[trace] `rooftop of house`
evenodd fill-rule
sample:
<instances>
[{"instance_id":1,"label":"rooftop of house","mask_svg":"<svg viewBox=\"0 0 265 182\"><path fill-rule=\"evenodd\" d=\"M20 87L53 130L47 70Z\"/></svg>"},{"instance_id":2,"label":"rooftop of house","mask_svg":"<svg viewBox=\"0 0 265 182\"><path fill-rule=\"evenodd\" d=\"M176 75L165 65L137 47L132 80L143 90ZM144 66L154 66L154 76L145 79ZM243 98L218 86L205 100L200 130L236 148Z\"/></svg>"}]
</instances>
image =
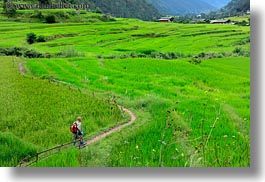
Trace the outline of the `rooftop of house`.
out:
<instances>
[{"instance_id":1,"label":"rooftop of house","mask_svg":"<svg viewBox=\"0 0 265 182\"><path fill-rule=\"evenodd\" d=\"M210 23L229 23L231 21L229 20L211 20Z\"/></svg>"}]
</instances>

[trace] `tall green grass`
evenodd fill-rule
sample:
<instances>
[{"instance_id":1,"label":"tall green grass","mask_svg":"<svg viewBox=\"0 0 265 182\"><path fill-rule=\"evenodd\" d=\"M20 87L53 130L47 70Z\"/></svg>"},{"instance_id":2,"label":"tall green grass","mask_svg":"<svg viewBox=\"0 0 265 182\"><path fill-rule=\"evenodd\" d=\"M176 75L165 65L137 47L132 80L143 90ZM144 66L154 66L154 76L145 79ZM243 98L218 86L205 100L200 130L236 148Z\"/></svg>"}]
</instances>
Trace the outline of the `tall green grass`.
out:
<instances>
[{"instance_id":1,"label":"tall green grass","mask_svg":"<svg viewBox=\"0 0 265 182\"><path fill-rule=\"evenodd\" d=\"M55 167L80 167L82 164L82 160L79 152L78 149L71 149L67 151L62 151L51 156L45 159L33 164L32 167L46 167L50 166Z\"/></svg>"},{"instance_id":2,"label":"tall green grass","mask_svg":"<svg viewBox=\"0 0 265 182\"><path fill-rule=\"evenodd\" d=\"M120 110L114 103L108 102L106 97L105 100L97 98L88 92L80 90L70 86L63 86L62 84L53 82L48 80L41 80L37 78L22 76L19 72L18 65L22 60L10 57L0 57L1 72L0 75L1 90L0 99L1 132L9 132L24 141L37 145L39 150L72 141L72 135L69 128L72 123L76 120L77 116L83 116L83 129L86 133L87 137L91 137L107 128L115 126L124 121L124 119ZM8 149L2 151L8 153L5 155L11 155L10 151ZM22 156L20 155L12 154L14 156L14 160ZM12 148L11 144L4 146Z\"/></svg>"},{"instance_id":3,"label":"tall green grass","mask_svg":"<svg viewBox=\"0 0 265 182\"><path fill-rule=\"evenodd\" d=\"M0 166L8 166L13 167L17 165L19 161L29 155L31 155L35 154L38 148L36 145L34 145L25 141L20 138L15 136L15 135L10 132L0 132Z\"/></svg>"},{"instance_id":4,"label":"tall green grass","mask_svg":"<svg viewBox=\"0 0 265 182\"><path fill-rule=\"evenodd\" d=\"M233 58L208 60L199 65L193 65L185 61L172 61L141 59L105 60L103 66L96 60L86 61L84 57L83 59L59 60L60 64L52 63L57 60L30 60L27 64L31 67L38 65L38 70L33 68L34 73L39 75L44 66L48 73L54 72L59 79L72 82L85 88L99 90L109 90L128 99L121 99L136 110L143 110L151 113L152 117L150 121L142 118L146 123L123 140L117 139L113 143L120 143L110 153L109 163L88 162L89 165L124 166L193 166L211 166L222 167L227 166L238 167L250 165L249 136L250 123L249 108L249 72L247 68L249 64L248 58ZM58 75L60 69L49 65L59 65L65 69L70 68L71 64L75 65L76 72L86 73L89 83L83 83L83 77L71 77L71 72L67 79L63 73ZM167 117L167 112L170 108L173 112L173 126L168 128L165 133L167 137L163 138ZM101 80L102 75L108 79ZM106 149L111 144L105 144ZM205 140L210 136L209 141ZM173 129L177 133L172 133ZM89 153L94 153L92 149Z\"/></svg>"}]
</instances>

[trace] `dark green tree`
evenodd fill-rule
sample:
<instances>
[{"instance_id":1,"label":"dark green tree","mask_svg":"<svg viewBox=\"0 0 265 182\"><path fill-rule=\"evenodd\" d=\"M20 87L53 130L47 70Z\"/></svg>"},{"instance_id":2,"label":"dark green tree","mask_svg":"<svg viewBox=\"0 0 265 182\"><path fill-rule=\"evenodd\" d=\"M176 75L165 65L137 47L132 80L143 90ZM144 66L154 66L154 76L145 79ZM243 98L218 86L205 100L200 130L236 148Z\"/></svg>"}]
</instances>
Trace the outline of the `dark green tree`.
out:
<instances>
[{"instance_id":1,"label":"dark green tree","mask_svg":"<svg viewBox=\"0 0 265 182\"><path fill-rule=\"evenodd\" d=\"M29 44L32 44L36 41L37 37L35 33L29 33L28 32L27 37L26 39Z\"/></svg>"},{"instance_id":2,"label":"dark green tree","mask_svg":"<svg viewBox=\"0 0 265 182\"><path fill-rule=\"evenodd\" d=\"M56 19L55 15L48 15L45 17L46 23L56 23Z\"/></svg>"}]
</instances>

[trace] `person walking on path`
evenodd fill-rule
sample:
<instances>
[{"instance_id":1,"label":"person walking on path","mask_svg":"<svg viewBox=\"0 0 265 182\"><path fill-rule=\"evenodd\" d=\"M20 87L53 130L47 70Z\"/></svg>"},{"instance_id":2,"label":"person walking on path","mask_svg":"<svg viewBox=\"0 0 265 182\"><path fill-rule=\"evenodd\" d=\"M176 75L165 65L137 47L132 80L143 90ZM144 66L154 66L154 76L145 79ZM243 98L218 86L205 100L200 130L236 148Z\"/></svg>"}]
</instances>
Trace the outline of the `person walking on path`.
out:
<instances>
[{"instance_id":1,"label":"person walking on path","mask_svg":"<svg viewBox=\"0 0 265 182\"><path fill-rule=\"evenodd\" d=\"M85 145L85 141L84 143L83 138L84 132L82 130L82 117L79 116L77 119L78 120L74 122L73 125L75 125L76 129L77 129L76 132L73 133L74 141L73 145L74 143L74 145L76 144L76 140L79 139L80 139L80 145Z\"/></svg>"}]
</instances>

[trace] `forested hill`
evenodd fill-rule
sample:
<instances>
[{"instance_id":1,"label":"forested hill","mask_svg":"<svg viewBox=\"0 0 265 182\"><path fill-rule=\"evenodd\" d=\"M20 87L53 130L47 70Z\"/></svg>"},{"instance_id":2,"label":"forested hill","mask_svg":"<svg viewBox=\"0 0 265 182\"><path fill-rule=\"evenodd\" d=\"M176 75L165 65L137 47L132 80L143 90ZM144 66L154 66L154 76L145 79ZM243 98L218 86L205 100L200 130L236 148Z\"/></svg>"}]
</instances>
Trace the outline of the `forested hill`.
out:
<instances>
[{"instance_id":1,"label":"forested hill","mask_svg":"<svg viewBox=\"0 0 265 182\"><path fill-rule=\"evenodd\" d=\"M210 4L206 2L204 1L206 0L148 0L146 1L153 5L158 9L160 13L170 15L176 15L195 14L204 12L208 12L212 11L217 10L217 8Z\"/></svg>"},{"instance_id":2,"label":"forested hill","mask_svg":"<svg viewBox=\"0 0 265 182\"><path fill-rule=\"evenodd\" d=\"M250 0L231 0L227 5L220 10L213 12L210 13L210 16L218 18L234 16L243 15L247 13L250 9Z\"/></svg>"},{"instance_id":3,"label":"forested hill","mask_svg":"<svg viewBox=\"0 0 265 182\"><path fill-rule=\"evenodd\" d=\"M116 17L134 18L138 18L144 20L156 20L159 16L160 18L160 14L156 8L150 4L147 3L146 0L82 0L85 2L90 4L92 8L97 9L95 8L99 9L104 13L108 13Z\"/></svg>"},{"instance_id":4,"label":"forested hill","mask_svg":"<svg viewBox=\"0 0 265 182\"><path fill-rule=\"evenodd\" d=\"M247 12L249 9L250 11L250 0L232 0L231 2L227 4L224 8L222 8L221 12L224 13L228 14L230 16L240 15Z\"/></svg>"}]
</instances>

